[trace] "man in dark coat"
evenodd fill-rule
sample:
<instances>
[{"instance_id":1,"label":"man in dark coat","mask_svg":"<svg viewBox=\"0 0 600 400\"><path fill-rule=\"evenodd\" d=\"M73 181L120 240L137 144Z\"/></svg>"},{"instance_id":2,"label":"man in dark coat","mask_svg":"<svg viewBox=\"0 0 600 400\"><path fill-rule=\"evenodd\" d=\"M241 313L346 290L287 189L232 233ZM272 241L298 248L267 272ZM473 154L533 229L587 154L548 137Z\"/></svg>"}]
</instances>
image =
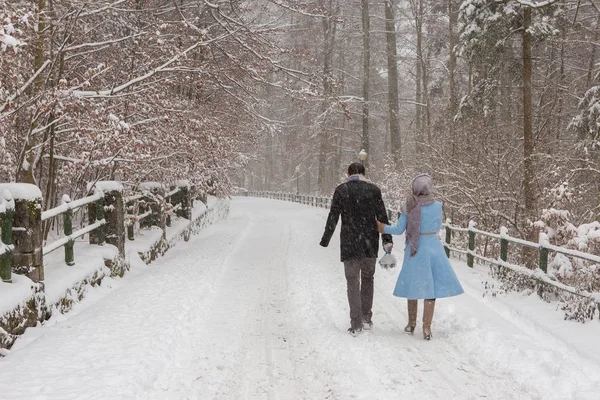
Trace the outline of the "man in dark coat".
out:
<instances>
[{"instance_id":1,"label":"man in dark coat","mask_svg":"<svg viewBox=\"0 0 600 400\"><path fill-rule=\"evenodd\" d=\"M341 214L342 223L340 236L341 260L344 264L347 283L347 292L350 309L351 327L347 330L353 335L361 331L372 327L373 279L378 254L379 236L376 220L387 224L388 220L380 189L364 177L365 169L361 163L353 163L348 168L348 180L337 187L334 193L331 206L324 233L320 243L322 247L327 247L335 230L338 220ZM393 243L391 235L383 234L382 238L384 250L391 251Z\"/></svg>"}]
</instances>

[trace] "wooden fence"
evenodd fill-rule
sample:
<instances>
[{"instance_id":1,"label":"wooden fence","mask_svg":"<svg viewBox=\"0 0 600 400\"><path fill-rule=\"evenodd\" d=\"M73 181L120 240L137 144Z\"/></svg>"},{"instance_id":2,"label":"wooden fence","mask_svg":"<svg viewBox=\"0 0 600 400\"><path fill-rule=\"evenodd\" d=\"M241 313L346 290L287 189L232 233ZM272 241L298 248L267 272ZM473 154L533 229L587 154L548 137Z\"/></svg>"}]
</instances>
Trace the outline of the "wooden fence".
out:
<instances>
[{"instance_id":1,"label":"wooden fence","mask_svg":"<svg viewBox=\"0 0 600 400\"><path fill-rule=\"evenodd\" d=\"M180 181L166 194L162 184L154 183L141 184L126 197L123 197L123 186L117 182L96 182L88 188L91 195L72 201L67 195L63 196L62 204L54 208L41 212L42 204L41 192L34 185L22 184L0 184L0 277L4 283L12 283L12 272L24 273L35 282L44 281L43 264L43 256L63 247L65 263L70 266L75 265L74 243L76 239L88 235L90 244L103 245L107 243L115 245L122 257L124 253L125 227L129 241L135 239L134 227L144 222L144 226L160 226L164 232L165 226L170 226L171 215L177 215L191 220L192 198L193 189L184 181ZM62 217L63 236L43 246L42 223L51 223L53 219ZM73 216L75 212L86 206L88 224L73 232ZM15 242L13 235L19 236ZM29 196L21 196L26 192Z\"/></svg>"}]
</instances>

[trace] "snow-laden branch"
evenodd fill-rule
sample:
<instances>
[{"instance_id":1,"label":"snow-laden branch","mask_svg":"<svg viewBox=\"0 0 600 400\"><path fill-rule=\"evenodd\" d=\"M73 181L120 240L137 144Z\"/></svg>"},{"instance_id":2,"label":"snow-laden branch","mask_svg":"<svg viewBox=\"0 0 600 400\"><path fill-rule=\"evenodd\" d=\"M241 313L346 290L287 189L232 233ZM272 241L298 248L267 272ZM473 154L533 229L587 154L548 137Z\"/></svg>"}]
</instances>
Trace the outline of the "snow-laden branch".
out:
<instances>
[{"instance_id":1,"label":"snow-laden branch","mask_svg":"<svg viewBox=\"0 0 600 400\"><path fill-rule=\"evenodd\" d=\"M6 110L9 105L19 96L28 88L30 84L34 82L35 80L51 62L50 60L47 60L30 78L24 85L20 88L11 96L7 98L0 109L3 114L0 114L0 121L2 121L7 114L4 114L4 110Z\"/></svg>"},{"instance_id":2,"label":"snow-laden branch","mask_svg":"<svg viewBox=\"0 0 600 400\"><path fill-rule=\"evenodd\" d=\"M167 117L165 116L160 116L158 117L150 118L143 120L142 120L129 124L131 128L132 127L137 126L154 122L158 121L162 121Z\"/></svg>"},{"instance_id":3,"label":"snow-laden branch","mask_svg":"<svg viewBox=\"0 0 600 400\"><path fill-rule=\"evenodd\" d=\"M54 155L53 157L55 160L68 162L77 163L82 163L83 161L82 159L78 159L64 156L58 155ZM50 156L49 154L45 154L43 157L44 158L49 158Z\"/></svg>"},{"instance_id":4,"label":"snow-laden branch","mask_svg":"<svg viewBox=\"0 0 600 400\"><path fill-rule=\"evenodd\" d=\"M114 3L110 4L109 4L104 7L94 10L84 13L79 14L79 17L85 17L100 13L109 9L111 9L118 5L127 1L128 0L119 0Z\"/></svg>"},{"instance_id":5,"label":"snow-laden branch","mask_svg":"<svg viewBox=\"0 0 600 400\"><path fill-rule=\"evenodd\" d=\"M533 0L516 0L519 4L531 7L532 8L541 8L552 4L556 2L558 0L546 0L539 2L537 2Z\"/></svg>"},{"instance_id":6,"label":"snow-laden branch","mask_svg":"<svg viewBox=\"0 0 600 400\"><path fill-rule=\"evenodd\" d=\"M146 34L148 32L142 32L140 33L134 34L129 36L112 40L101 42L90 43L86 43L78 45L70 46L64 49L65 52L76 50L83 48L90 47L95 47L108 45L120 42Z\"/></svg>"},{"instance_id":7,"label":"snow-laden branch","mask_svg":"<svg viewBox=\"0 0 600 400\"><path fill-rule=\"evenodd\" d=\"M44 126L36 128L32 130L30 135L32 136L44 131L48 128L56 124L67 115L65 113L58 118L53 120L48 124Z\"/></svg>"},{"instance_id":8,"label":"snow-laden branch","mask_svg":"<svg viewBox=\"0 0 600 400\"><path fill-rule=\"evenodd\" d=\"M211 43L222 39L230 35L230 33L228 33L207 41L200 41L189 47L184 51L176 55L155 69L145 74L135 78L115 88L98 91L73 91L72 94L77 97L85 98L98 97L110 97L136 84L144 81L152 77L158 73L168 71L167 67L177 61L188 53L200 46L205 46Z\"/></svg>"},{"instance_id":9,"label":"snow-laden branch","mask_svg":"<svg viewBox=\"0 0 600 400\"><path fill-rule=\"evenodd\" d=\"M279 0L268 0L272 3L278 6L299 14L312 17L324 18L327 17L323 14L316 14L301 10L302 9L295 8L289 5L283 4L283 2Z\"/></svg>"},{"instance_id":10,"label":"snow-laden branch","mask_svg":"<svg viewBox=\"0 0 600 400\"><path fill-rule=\"evenodd\" d=\"M204 4L211 8L215 9L219 9L219 6L216 4L210 2L206 0L204 0Z\"/></svg>"}]
</instances>

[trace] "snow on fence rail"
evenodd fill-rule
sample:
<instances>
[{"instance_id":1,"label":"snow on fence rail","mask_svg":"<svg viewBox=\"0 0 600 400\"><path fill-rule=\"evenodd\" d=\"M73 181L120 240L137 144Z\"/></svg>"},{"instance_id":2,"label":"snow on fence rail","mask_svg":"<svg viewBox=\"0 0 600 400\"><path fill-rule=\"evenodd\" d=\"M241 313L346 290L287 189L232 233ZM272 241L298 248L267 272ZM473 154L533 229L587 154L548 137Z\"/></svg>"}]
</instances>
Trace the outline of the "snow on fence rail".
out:
<instances>
[{"instance_id":1,"label":"snow on fence rail","mask_svg":"<svg viewBox=\"0 0 600 400\"><path fill-rule=\"evenodd\" d=\"M103 192L98 191L92 195L73 201L71 201L67 195L63 196L63 204L54 208L42 212L41 217L42 221L46 221L50 218L54 217L69 211L69 210L74 211L83 206L88 204L99 200L103 198Z\"/></svg>"},{"instance_id":2,"label":"snow on fence rail","mask_svg":"<svg viewBox=\"0 0 600 400\"><path fill-rule=\"evenodd\" d=\"M451 251L467 255L467 265L473 269L475 259L506 268L520 275L535 279L545 284L574 295L590 299L595 302L600 310L600 293L593 293L570 286L553 279L547 275L548 259L550 251L568 256L573 257L600 264L600 256L552 245L548 241L547 235L541 232L538 243L532 242L508 236L508 229L503 227L499 234L478 230L474 221L470 221L469 226L465 228L453 225L448 219L442 226L445 231L445 239L443 243L448 257ZM331 204L331 197L284 192L257 191L248 191L245 196L254 197L262 197L295 202L318 207L329 208ZM510 243L531 248L538 250L538 268L533 270L525 267L512 264L508 262L508 249ZM477 235L489 237L500 241L500 257L496 260L476 253L476 241ZM468 233L468 249L462 249L451 246L452 232ZM387 209L388 218L392 220L394 216L400 216L400 211Z\"/></svg>"},{"instance_id":3,"label":"snow on fence rail","mask_svg":"<svg viewBox=\"0 0 600 400\"><path fill-rule=\"evenodd\" d=\"M61 247L65 248L65 263L70 266L75 265L74 256L74 245L75 239L100 228L107 223L103 217L104 211L104 193L100 190L96 190L95 194L73 201L66 195L63 196L63 204L57 207L42 212L41 217L41 221L46 221L54 217L63 215L63 232L65 236L43 247L43 256ZM91 223L87 226L73 233L72 220L74 211L83 206L88 205L92 203L96 203L96 221ZM105 235L103 231L100 231L99 239L100 237L99 245L103 245L105 240Z\"/></svg>"}]
</instances>

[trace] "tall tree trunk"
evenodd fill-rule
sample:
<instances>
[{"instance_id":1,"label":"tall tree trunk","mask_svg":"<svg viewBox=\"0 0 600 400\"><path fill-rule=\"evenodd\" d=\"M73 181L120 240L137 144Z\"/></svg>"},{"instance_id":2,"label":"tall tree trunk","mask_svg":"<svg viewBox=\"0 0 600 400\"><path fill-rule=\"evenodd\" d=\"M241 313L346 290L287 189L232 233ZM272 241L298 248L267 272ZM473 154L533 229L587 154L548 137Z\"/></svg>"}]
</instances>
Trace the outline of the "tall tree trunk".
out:
<instances>
[{"instance_id":1,"label":"tall tree trunk","mask_svg":"<svg viewBox=\"0 0 600 400\"><path fill-rule=\"evenodd\" d=\"M363 39L363 75L362 90L363 96L362 119L362 131L361 146L369 155L369 102L370 70L370 27L369 4L369 0L361 0L362 6L362 17ZM368 163L368 159L364 161L366 167Z\"/></svg>"},{"instance_id":2,"label":"tall tree trunk","mask_svg":"<svg viewBox=\"0 0 600 400\"><path fill-rule=\"evenodd\" d=\"M36 71L42 66L44 59L44 48L46 32L46 0L38 0L38 11L37 38L35 47L34 60L34 70ZM43 75L41 74L36 77L35 83L35 89L40 90L42 85L43 79Z\"/></svg>"},{"instance_id":3,"label":"tall tree trunk","mask_svg":"<svg viewBox=\"0 0 600 400\"><path fill-rule=\"evenodd\" d=\"M430 149L432 145L431 128L431 112L429 96L428 89L428 77L429 79L428 70L428 63L426 62L426 58L422 57L422 66L423 88L423 99L425 106L425 111L424 122L426 126L427 139L427 143Z\"/></svg>"},{"instance_id":4,"label":"tall tree trunk","mask_svg":"<svg viewBox=\"0 0 600 400\"><path fill-rule=\"evenodd\" d=\"M346 127L348 118L345 111L341 113L341 131L336 135L334 141L336 145L333 156L334 160L334 164L331 176L332 188L338 184L340 172L342 169L342 160L344 141L344 136L346 132ZM339 63L341 71L345 71L347 65L346 60L347 48L348 50L347 40L341 39L339 47ZM345 74L341 74L339 80L339 90L342 95L346 94L348 89L347 86ZM345 31L345 24L342 22L342 31ZM343 21L345 19L343 15L341 15Z\"/></svg>"},{"instance_id":5,"label":"tall tree trunk","mask_svg":"<svg viewBox=\"0 0 600 400\"><path fill-rule=\"evenodd\" d=\"M457 108L455 80L455 70L456 60L454 34L454 26L456 22L455 18L455 14L453 11L453 0L448 0L449 30L449 88L450 92L449 107L450 116L449 121L449 126L451 142L451 155L453 159L456 157L456 136L454 118L456 114Z\"/></svg>"},{"instance_id":6,"label":"tall tree trunk","mask_svg":"<svg viewBox=\"0 0 600 400\"><path fill-rule=\"evenodd\" d=\"M398 81L398 67L397 48L395 18L395 0L385 0L385 7L386 28L387 48L388 84L388 98L389 124L391 151L394 161L397 167L401 167L402 161L402 151L399 112Z\"/></svg>"},{"instance_id":7,"label":"tall tree trunk","mask_svg":"<svg viewBox=\"0 0 600 400\"><path fill-rule=\"evenodd\" d=\"M422 111L422 100L423 102L421 86L423 77L423 66L422 59L423 61L422 46L422 0L417 0L418 4L416 4L414 12L415 14L416 40L416 76L415 99L416 108L415 125L415 133L416 149L417 155L423 154L423 150Z\"/></svg>"},{"instance_id":8,"label":"tall tree trunk","mask_svg":"<svg viewBox=\"0 0 600 400\"><path fill-rule=\"evenodd\" d=\"M322 23L324 38L323 71L323 76L322 80L324 97L321 110L321 116L323 120L319 128L319 163L317 181L319 193L328 193L326 181L327 173L327 157L329 149L329 137L327 129L327 124L329 108L332 101L333 93L332 81L333 77L333 53L335 41L337 10L338 12L337 1L335 6L333 0L329 0L327 15L323 18Z\"/></svg>"},{"instance_id":9,"label":"tall tree trunk","mask_svg":"<svg viewBox=\"0 0 600 400\"><path fill-rule=\"evenodd\" d=\"M522 38L523 66L523 135L524 139L523 148L523 164L524 170L523 189L525 205L525 214L523 222L526 223L527 219L533 220L535 218L536 204L536 199L534 185L535 173L535 169L533 157L534 149L534 143L532 113L532 39L529 30L532 20L532 9L529 7L524 7L524 18ZM529 240L533 241L537 241L535 231L526 226L527 235Z\"/></svg>"},{"instance_id":10,"label":"tall tree trunk","mask_svg":"<svg viewBox=\"0 0 600 400\"><path fill-rule=\"evenodd\" d=\"M55 124L49 128L50 133L49 154L48 179L46 190L46 210L54 207L56 200L56 179L55 150ZM43 222L43 228L44 240L46 240L48 236L50 228L50 224L51 220Z\"/></svg>"},{"instance_id":11,"label":"tall tree trunk","mask_svg":"<svg viewBox=\"0 0 600 400\"><path fill-rule=\"evenodd\" d=\"M556 124L556 138L557 142L560 140L563 122L562 113L563 115L563 97L560 89L563 85L565 77L565 44L567 37L567 29L568 29L565 25L562 29L562 38L560 52L560 76L556 84L555 91L558 98L558 106L556 114L557 115ZM595 45L591 47L595 50ZM591 57L593 60L593 51Z\"/></svg>"},{"instance_id":12,"label":"tall tree trunk","mask_svg":"<svg viewBox=\"0 0 600 400\"><path fill-rule=\"evenodd\" d=\"M16 176L17 181L20 182L35 184L34 171L34 166L35 154L33 150L35 140L31 132L38 126L34 120L30 126L27 133L27 137L21 155ZM38 6L37 39L35 43L34 56L34 71L38 70L42 67L44 59L44 48L46 31L46 0L37 0ZM36 78L34 83L33 90L38 91L42 90L43 75L39 74Z\"/></svg>"},{"instance_id":13,"label":"tall tree trunk","mask_svg":"<svg viewBox=\"0 0 600 400\"><path fill-rule=\"evenodd\" d=\"M590 87L594 79L594 69L596 65L596 49L597 45L596 44L600 38L600 16L599 14L596 24L594 32L594 43L591 47L591 53L588 70L587 83L586 87ZM600 222L600 180L595 178L591 178L597 182L597 206L595 207L596 213L595 217L596 221ZM596 153L594 157L595 159L596 168L600 168L600 163L598 159L598 152L594 152Z\"/></svg>"},{"instance_id":14,"label":"tall tree trunk","mask_svg":"<svg viewBox=\"0 0 600 400\"><path fill-rule=\"evenodd\" d=\"M586 86L590 88L594 75L594 71L596 63L595 61L596 57L596 51L597 43L600 38L600 15L599 15L596 22L596 26L594 31L594 35L593 42L591 46L589 63L588 70Z\"/></svg>"}]
</instances>

